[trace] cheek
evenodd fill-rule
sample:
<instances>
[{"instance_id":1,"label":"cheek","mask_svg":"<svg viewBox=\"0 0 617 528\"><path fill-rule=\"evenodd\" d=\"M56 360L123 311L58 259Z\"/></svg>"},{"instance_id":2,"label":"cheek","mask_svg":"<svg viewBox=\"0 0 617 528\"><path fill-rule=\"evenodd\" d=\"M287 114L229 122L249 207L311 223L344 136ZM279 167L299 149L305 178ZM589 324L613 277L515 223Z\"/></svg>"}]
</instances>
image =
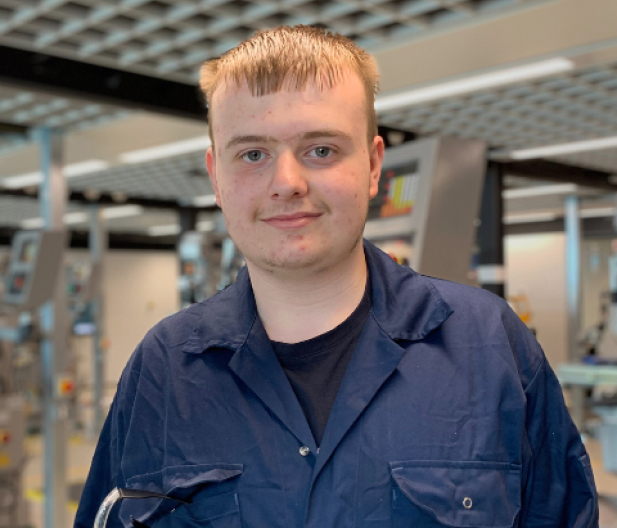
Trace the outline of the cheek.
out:
<instances>
[{"instance_id":1,"label":"cheek","mask_svg":"<svg viewBox=\"0 0 617 528\"><path fill-rule=\"evenodd\" d=\"M330 189L326 200L333 214L333 220L339 226L355 231L359 225L365 222L368 199L368 193L358 188L352 190L348 187L352 184L348 181L347 186L343 185Z\"/></svg>"},{"instance_id":2,"label":"cheek","mask_svg":"<svg viewBox=\"0 0 617 528\"><path fill-rule=\"evenodd\" d=\"M348 213L357 212L359 208L365 207L369 197L368 190L359 184L363 175L352 173L343 178L338 179L338 184L330 188L326 195L333 208L337 208Z\"/></svg>"},{"instance_id":3,"label":"cheek","mask_svg":"<svg viewBox=\"0 0 617 528\"><path fill-rule=\"evenodd\" d=\"M233 218L237 219L236 223L242 222L249 216L254 216L258 203L256 191L246 181L239 178L231 177L225 181L225 185L220 188L220 193L224 210L228 211Z\"/></svg>"}]
</instances>

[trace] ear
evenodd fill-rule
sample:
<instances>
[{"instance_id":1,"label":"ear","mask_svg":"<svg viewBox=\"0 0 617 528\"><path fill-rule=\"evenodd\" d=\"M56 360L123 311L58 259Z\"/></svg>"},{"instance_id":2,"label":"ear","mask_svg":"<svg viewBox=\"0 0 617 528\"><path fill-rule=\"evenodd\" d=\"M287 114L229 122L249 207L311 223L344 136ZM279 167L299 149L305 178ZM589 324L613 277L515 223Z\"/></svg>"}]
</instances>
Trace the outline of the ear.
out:
<instances>
[{"instance_id":1,"label":"ear","mask_svg":"<svg viewBox=\"0 0 617 528\"><path fill-rule=\"evenodd\" d=\"M212 145L206 150L206 164L209 175L211 180L215 195L216 199L216 203L220 208L221 206L220 194L217 180L216 167L216 161Z\"/></svg>"},{"instance_id":2,"label":"ear","mask_svg":"<svg viewBox=\"0 0 617 528\"><path fill-rule=\"evenodd\" d=\"M381 174L384 154L384 143L383 138L379 136L375 136L369 152L370 160L370 180L369 195L371 199L377 195L378 191L378 185Z\"/></svg>"}]
</instances>

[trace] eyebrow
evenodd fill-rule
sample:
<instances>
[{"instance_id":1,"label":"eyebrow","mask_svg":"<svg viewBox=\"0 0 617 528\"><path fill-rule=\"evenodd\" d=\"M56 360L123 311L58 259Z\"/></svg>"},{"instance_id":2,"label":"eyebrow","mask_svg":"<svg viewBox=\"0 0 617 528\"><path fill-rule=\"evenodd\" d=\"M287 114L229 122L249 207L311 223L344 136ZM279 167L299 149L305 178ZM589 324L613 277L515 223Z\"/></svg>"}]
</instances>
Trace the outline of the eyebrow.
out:
<instances>
[{"instance_id":1,"label":"eyebrow","mask_svg":"<svg viewBox=\"0 0 617 528\"><path fill-rule=\"evenodd\" d=\"M258 135L238 135L231 138L224 148L227 149L237 145L249 143L280 143L280 140L272 136ZM325 130L320 130L310 131L300 135L301 140L313 139L325 137L334 138L342 138L350 141L353 139L350 134L340 130L332 129Z\"/></svg>"}]
</instances>

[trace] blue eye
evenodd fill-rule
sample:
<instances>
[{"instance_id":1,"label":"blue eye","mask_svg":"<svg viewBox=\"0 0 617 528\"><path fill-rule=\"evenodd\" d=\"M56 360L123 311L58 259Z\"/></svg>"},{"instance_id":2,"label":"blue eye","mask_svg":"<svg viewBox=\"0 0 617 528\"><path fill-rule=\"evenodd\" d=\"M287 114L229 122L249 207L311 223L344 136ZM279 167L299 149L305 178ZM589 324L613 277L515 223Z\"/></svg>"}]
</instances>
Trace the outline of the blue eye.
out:
<instances>
[{"instance_id":1,"label":"blue eye","mask_svg":"<svg viewBox=\"0 0 617 528\"><path fill-rule=\"evenodd\" d=\"M242 157L245 161L254 162L260 161L262 159L263 152L262 152L258 150L252 150L243 154Z\"/></svg>"},{"instance_id":2,"label":"blue eye","mask_svg":"<svg viewBox=\"0 0 617 528\"><path fill-rule=\"evenodd\" d=\"M316 153L316 157L322 158L326 158L330 154L332 150L330 147L326 147L322 146L323 147L318 147L312 150Z\"/></svg>"}]
</instances>

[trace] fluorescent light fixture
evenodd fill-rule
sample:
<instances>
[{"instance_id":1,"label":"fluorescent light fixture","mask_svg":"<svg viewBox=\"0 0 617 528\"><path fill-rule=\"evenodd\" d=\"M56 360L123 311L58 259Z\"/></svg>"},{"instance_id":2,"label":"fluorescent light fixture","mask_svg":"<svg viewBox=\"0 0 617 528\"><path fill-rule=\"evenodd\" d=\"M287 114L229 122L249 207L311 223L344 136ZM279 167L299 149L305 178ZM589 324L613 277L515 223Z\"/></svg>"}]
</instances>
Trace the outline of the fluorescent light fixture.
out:
<instances>
[{"instance_id":1,"label":"fluorescent light fixture","mask_svg":"<svg viewBox=\"0 0 617 528\"><path fill-rule=\"evenodd\" d=\"M110 164L102 160L93 159L68 165L64 167L64 175L68 178L79 176L90 173L104 170L108 168Z\"/></svg>"},{"instance_id":2,"label":"fluorescent light fixture","mask_svg":"<svg viewBox=\"0 0 617 528\"><path fill-rule=\"evenodd\" d=\"M42 180L42 172L34 172L15 176L8 177L0 180L0 185L6 188L11 189L16 189L40 184Z\"/></svg>"},{"instance_id":3,"label":"fluorescent light fixture","mask_svg":"<svg viewBox=\"0 0 617 528\"><path fill-rule=\"evenodd\" d=\"M561 155L612 148L617 148L617 136L613 136L599 139L574 142L547 146L513 151L507 154L510 159L519 160L531 159Z\"/></svg>"},{"instance_id":4,"label":"fluorescent light fixture","mask_svg":"<svg viewBox=\"0 0 617 528\"><path fill-rule=\"evenodd\" d=\"M182 141L170 143L144 149L127 152L120 155L119 158L122 163L138 163L165 158L181 154L199 151L205 151L211 144L209 136L203 136Z\"/></svg>"},{"instance_id":5,"label":"fluorescent light fixture","mask_svg":"<svg viewBox=\"0 0 617 528\"><path fill-rule=\"evenodd\" d=\"M44 218L36 217L38 218L33 218L27 219L21 222L20 223L21 228L26 229L40 229L44 227L45 223L43 219Z\"/></svg>"},{"instance_id":6,"label":"fluorescent light fixture","mask_svg":"<svg viewBox=\"0 0 617 528\"><path fill-rule=\"evenodd\" d=\"M519 214L506 216L504 219L504 224L517 224L526 223L543 222L547 222L555 220L558 218L558 215L554 213L531 213L529 214Z\"/></svg>"},{"instance_id":7,"label":"fluorescent light fixture","mask_svg":"<svg viewBox=\"0 0 617 528\"><path fill-rule=\"evenodd\" d=\"M64 214L64 220L65 224L70 224L68 225L74 224L85 223L89 221L89 215L85 212L73 212Z\"/></svg>"},{"instance_id":8,"label":"fluorescent light fixture","mask_svg":"<svg viewBox=\"0 0 617 528\"><path fill-rule=\"evenodd\" d=\"M64 217L64 223L69 225L83 223L88 222L89 216L86 212L76 211L74 212L65 213ZM45 225L44 219L40 217L26 219L19 224L24 229L42 229Z\"/></svg>"},{"instance_id":9,"label":"fluorescent light fixture","mask_svg":"<svg viewBox=\"0 0 617 528\"><path fill-rule=\"evenodd\" d=\"M148 228L148 235L153 236L164 236L175 235L180 233L180 226L176 224L165 225L153 226Z\"/></svg>"},{"instance_id":10,"label":"fluorescent light fixture","mask_svg":"<svg viewBox=\"0 0 617 528\"><path fill-rule=\"evenodd\" d=\"M103 170L109 167L109 163L99 160L94 159L67 165L63 167L63 173L66 178L69 178ZM0 180L0 186L11 189L21 188L40 184L43 179L43 175L41 171L28 173L9 177Z\"/></svg>"},{"instance_id":11,"label":"fluorescent light fixture","mask_svg":"<svg viewBox=\"0 0 617 528\"><path fill-rule=\"evenodd\" d=\"M465 78L416 89L402 93L379 97L375 102L375 109L378 113L402 107L410 106L444 98L471 93L485 89L494 88L513 83L561 73L574 69L574 63L566 58L555 58L530 64L472 76Z\"/></svg>"},{"instance_id":12,"label":"fluorescent light fixture","mask_svg":"<svg viewBox=\"0 0 617 528\"><path fill-rule=\"evenodd\" d=\"M103 217L106 219L125 218L123 217L137 216L143 213L143 207L136 205L123 205L125 206L108 207L103 210Z\"/></svg>"},{"instance_id":13,"label":"fluorescent light fixture","mask_svg":"<svg viewBox=\"0 0 617 528\"><path fill-rule=\"evenodd\" d=\"M108 207L103 210L103 217L106 219L110 219L127 217L140 215L143 211L143 207L136 205L123 205L125 206ZM64 216L64 222L69 225L74 224L84 223L89 221L89 217L88 213L81 211L76 211L74 212L66 213ZM21 222L20 225L23 229L38 229L43 228L45 224L43 218L31 218Z\"/></svg>"},{"instance_id":14,"label":"fluorescent light fixture","mask_svg":"<svg viewBox=\"0 0 617 528\"><path fill-rule=\"evenodd\" d=\"M192 202L194 206L205 207L216 205L216 197L213 193L212 195L205 195L197 196Z\"/></svg>"},{"instance_id":15,"label":"fluorescent light fixture","mask_svg":"<svg viewBox=\"0 0 617 528\"><path fill-rule=\"evenodd\" d=\"M582 218L594 218L611 217L615 215L615 208L611 207L606 207L603 208L582 209L578 215Z\"/></svg>"},{"instance_id":16,"label":"fluorescent light fixture","mask_svg":"<svg viewBox=\"0 0 617 528\"><path fill-rule=\"evenodd\" d=\"M549 185L530 187L518 189L509 189L502 191L502 197L507 199L554 195L564 195L575 194L578 190L577 184L559 184L557 185Z\"/></svg>"},{"instance_id":17,"label":"fluorescent light fixture","mask_svg":"<svg viewBox=\"0 0 617 528\"><path fill-rule=\"evenodd\" d=\"M213 231L215 227L215 222L213 221L199 221L201 222L197 222L196 227L197 231L206 232Z\"/></svg>"}]
</instances>

